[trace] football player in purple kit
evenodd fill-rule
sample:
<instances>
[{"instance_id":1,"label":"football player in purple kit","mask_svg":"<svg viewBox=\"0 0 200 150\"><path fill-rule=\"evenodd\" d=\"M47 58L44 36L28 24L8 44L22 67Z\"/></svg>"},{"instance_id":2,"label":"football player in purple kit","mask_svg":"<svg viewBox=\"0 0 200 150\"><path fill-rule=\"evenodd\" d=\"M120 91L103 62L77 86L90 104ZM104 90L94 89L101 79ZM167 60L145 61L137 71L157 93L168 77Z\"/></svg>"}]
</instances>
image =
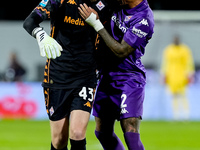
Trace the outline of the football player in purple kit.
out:
<instances>
[{"instance_id":1,"label":"football player in purple kit","mask_svg":"<svg viewBox=\"0 0 200 150\"><path fill-rule=\"evenodd\" d=\"M102 25L101 21L97 19L99 14L85 4L81 5L78 9L83 19L97 31L104 42L99 44L99 50L98 52L101 60L99 69L100 73L100 79L96 91L95 100L93 106L93 114L95 117L96 125L95 134L105 150L123 150L125 149L122 143L114 132L114 124L116 119L120 121L126 143L129 150L145 150L140 138L139 128L143 113L143 104L145 92L146 75L144 66L141 61L141 57L144 55L146 46L153 35L154 21L153 13L146 0L123 0L121 7L114 12L110 20L106 25Z\"/></svg>"}]
</instances>

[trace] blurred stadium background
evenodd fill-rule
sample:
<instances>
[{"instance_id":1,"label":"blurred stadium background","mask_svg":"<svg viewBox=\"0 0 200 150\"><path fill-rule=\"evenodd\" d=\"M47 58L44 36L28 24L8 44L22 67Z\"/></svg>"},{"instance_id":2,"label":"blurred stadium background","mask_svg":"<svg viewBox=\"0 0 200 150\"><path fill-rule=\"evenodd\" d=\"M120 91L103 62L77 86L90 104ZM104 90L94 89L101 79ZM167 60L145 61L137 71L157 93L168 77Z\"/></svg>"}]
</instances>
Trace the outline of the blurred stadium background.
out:
<instances>
[{"instance_id":1,"label":"blurred stadium background","mask_svg":"<svg viewBox=\"0 0 200 150\"><path fill-rule=\"evenodd\" d=\"M147 150L200 150L200 144L198 140L200 139L200 99L200 52L200 9L195 0L187 2L179 0L148 0L150 5L154 12L155 22L155 33L146 49L146 54L142 59L144 64L147 69L147 80L146 93L144 107L144 116L141 128L142 139ZM48 150L50 141L49 126L44 104L44 100L42 91L41 82L43 78L43 70L46 59L40 56L37 43L22 27L23 21L32 10L41 0L30 0L28 1L22 0L20 1L2 1L0 7L0 150L9 150L13 149L22 150ZM172 42L172 39L175 34L180 34L182 42L188 45L191 49L195 64L195 82L189 86L187 94L189 98L190 115L189 120L185 121L181 120L177 122L173 122L173 117L172 106L170 96L165 86L161 84L159 71L161 63L163 49ZM16 83L3 81L6 68L8 67L10 52L16 52L19 58L21 63L27 71L24 82ZM93 133L95 126L92 115L87 134L88 138L88 150L100 150L101 148ZM116 123L116 133L123 139L122 133L118 123ZM42 23L46 31L50 31L50 23L47 21Z\"/></svg>"}]
</instances>

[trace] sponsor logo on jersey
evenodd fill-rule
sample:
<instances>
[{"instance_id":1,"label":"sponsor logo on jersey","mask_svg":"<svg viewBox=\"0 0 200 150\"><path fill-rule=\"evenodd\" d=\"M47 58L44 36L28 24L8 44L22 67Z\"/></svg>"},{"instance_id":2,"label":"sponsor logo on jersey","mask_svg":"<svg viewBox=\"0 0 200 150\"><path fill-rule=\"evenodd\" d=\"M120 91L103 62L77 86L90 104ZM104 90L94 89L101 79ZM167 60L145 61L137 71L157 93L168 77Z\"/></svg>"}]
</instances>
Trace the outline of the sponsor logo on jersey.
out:
<instances>
[{"instance_id":1,"label":"sponsor logo on jersey","mask_svg":"<svg viewBox=\"0 0 200 150\"><path fill-rule=\"evenodd\" d=\"M45 7L47 4L49 0L42 0L39 4L40 6Z\"/></svg>"},{"instance_id":2,"label":"sponsor logo on jersey","mask_svg":"<svg viewBox=\"0 0 200 150\"><path fill-rule=\"evenodd\" d=\"M96 5L96 7L100 10L101 10L106 6L101 2L103 1L99 1Z\"/></svg>"},{"instance_id":3,"label":"sponsor logo on jersey","mask_svg":"<svg viewBox=\"0 0 200 150\"><path fill-rule=\"evenodd\" d=\"M124 33L126 33L126 32L128 28L123 26L123 22L121 22L118 18L117 20L116 16L112 16L111 20L112 18L112 21L114 21L117 27Z\"/></svg>"},{"instance_id":4,"label":"sponsor logo on jersey","mask_svg":"<svg viewBox=\"0 0 200 150\"><path fill-rule=\"evenodd\" d=\"M77 5L75 1L76 0L69 0L67 3L74 5Z\"/></svg>"},{"instance_id":5,"label":"sponsor logo on jersey","mask_svg":"<svg viewBox=\"0 0 200 150\"><path fill-rule=\"evenodd\" d=\"M144 25L149 26L148 23L149 22L145 19L143 19L143 20L139 22L139 24L143 24Z\"/></svg>"},{"instance_id":6,"label":"sponsor logo on jersey","mask_svg":"<svg viewBox=\"0 0 200 150\"><path fill-rule=\"evenodd\" d=\"M132 33L133 33L139 37L142 38L146 36L147 34L147 33L139 29L137 29L134 27L133 26Z\"/></svg>"},{"instance_id":7,"label":"sponsor logo on jersey","mask_svg":"<svg viewBox=\"0 0 200 150\"><path fill-rule=\"evenodd\" d=\"M76 20L70 17L66 16L65 15L64 22L67 23L72 24L80 26L84 26L85 25L84 21L80 18L76 19Z\"/></svg>"}]
</instances>

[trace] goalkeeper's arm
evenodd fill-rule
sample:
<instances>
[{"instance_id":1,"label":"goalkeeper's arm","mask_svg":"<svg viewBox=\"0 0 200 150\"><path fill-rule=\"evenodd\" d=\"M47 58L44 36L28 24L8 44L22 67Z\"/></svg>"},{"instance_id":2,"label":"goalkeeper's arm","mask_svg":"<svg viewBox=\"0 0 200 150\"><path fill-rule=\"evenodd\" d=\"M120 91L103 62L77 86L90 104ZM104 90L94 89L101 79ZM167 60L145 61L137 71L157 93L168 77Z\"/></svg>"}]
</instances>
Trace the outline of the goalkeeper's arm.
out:
<instances>
[{"instance_id":1,"label":"goalkeeper's arm","mask_svg":"<svg viewBox=\"0 0 200 150\"><path fill-rule=\"evenodd\" d=\"M43 57L51 58L55 59L55 58L60 56L61 55L61 51L63 50L59 43L54 39L47 34L43 29L43 28L38 25L43 21L41 17L36 13L33 11L25 20L23 24L24 29L31 35L35 38L36 38L39 46L40 51L40 55Z\"/></svg>"},{"instance_id":2,"label":"goalkeeper's arm","mask_svg":"<svg viewBox=\"0 0 200 150\"><path fill-rule=\"evenodd\" d=\"M41 27L39 25L43 20L37 13L33 11L25 20L23 24L23 28L31 35L32 35L32 31L37 27Z\"/></svg>"}]
</instances>

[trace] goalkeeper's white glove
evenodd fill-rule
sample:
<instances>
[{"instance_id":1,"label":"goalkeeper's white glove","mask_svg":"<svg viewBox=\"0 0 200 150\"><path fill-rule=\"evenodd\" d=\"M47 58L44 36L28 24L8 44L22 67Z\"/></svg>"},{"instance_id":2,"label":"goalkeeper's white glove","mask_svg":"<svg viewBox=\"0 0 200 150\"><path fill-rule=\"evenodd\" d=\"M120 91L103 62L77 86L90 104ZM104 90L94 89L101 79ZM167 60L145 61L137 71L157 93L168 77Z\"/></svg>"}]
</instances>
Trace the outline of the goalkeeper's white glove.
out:
<instances>
[{"instance_id":1,"label":"goalkeeper's white glove","mask_svg":"<svg viewBox=\"0 0 200 150\"><path fill-rule=\"evenodd\" d=\"M97 32L102 29L104 28L104 27L100 20L98 19L96 19L96 14L95 14L92 12L89 17L85 20L86 22L87 23L94 28Z\"/></svg>"},{"instance_id":2,"label":"goalkeeper's white glove","mask_svg":"<svg viewBox=\"0 0 200 150\"><path fill-rule=\"evenodd\" d=\"M55 58L60 56L61 55L61 51L63 51L63 50L59 43L54 39L47 34L43 29L44 28L38 27L34 29L32 33L33 36L36 37L39 47L40 51L40 55L43 57L45 57L45 56L50 59L51 58L55 59Z\"/></svg>"}]
</instances>

